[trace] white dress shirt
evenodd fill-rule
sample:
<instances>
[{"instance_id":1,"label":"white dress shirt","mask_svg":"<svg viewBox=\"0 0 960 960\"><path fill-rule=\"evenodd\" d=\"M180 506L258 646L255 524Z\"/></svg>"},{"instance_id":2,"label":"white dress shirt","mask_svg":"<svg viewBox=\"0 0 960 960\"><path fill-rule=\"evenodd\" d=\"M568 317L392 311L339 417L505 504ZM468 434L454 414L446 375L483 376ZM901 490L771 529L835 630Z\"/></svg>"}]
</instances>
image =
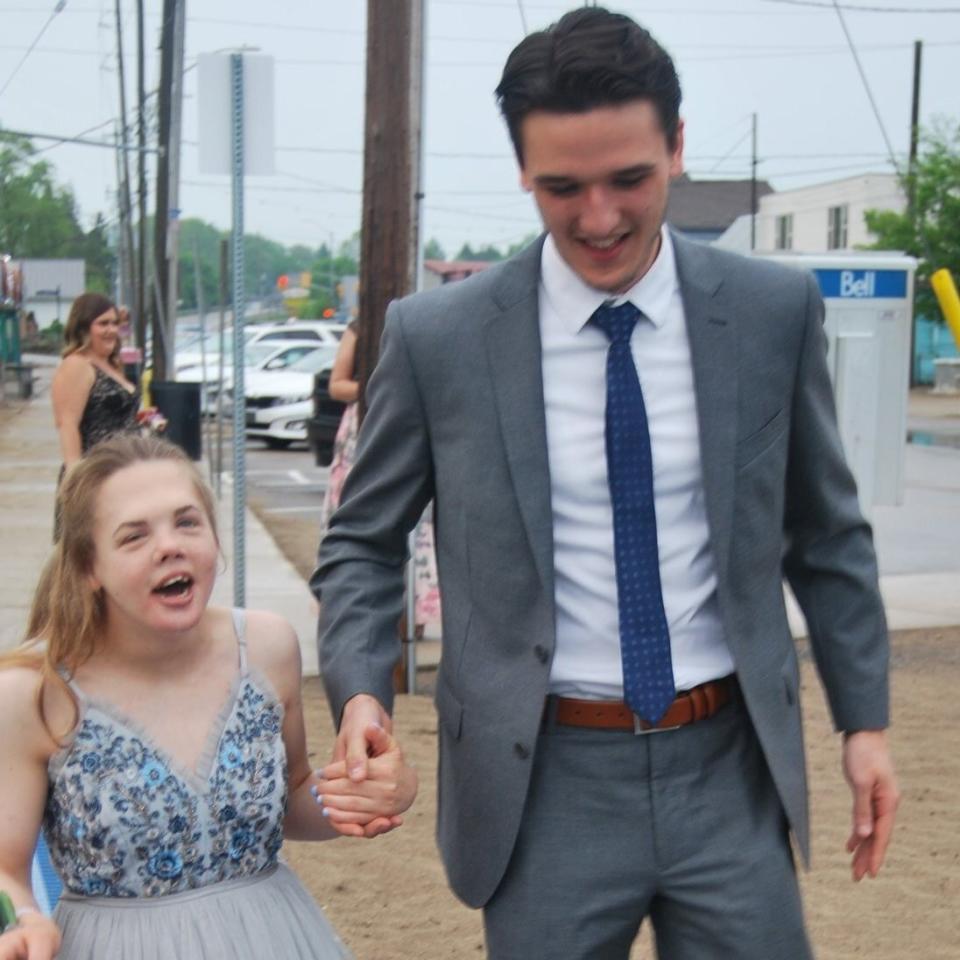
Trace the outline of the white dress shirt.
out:
<instances>
[{"instance_id":1,"label":"white dress shirt","mask_svg":"<svg viewBox=\"0 0 960 960\"><path fill-rule=\"evenodd\" d=\"M551 693L591 699L622 699L622 679L612 508L608 484L605 435L607 337L587 320L610 295L587 286L560 256L551 236L543 246L539 303L543 378L553 518L557 638L550 679ZM670 233L663 227L659 254L648 272L616 302L631 301L643 314L632 333L631 348L643 392L651 439L661 581L670 637L675 685L679 691L733 672L733 660L723 634L717 603L715 566L706 519L691 356Z\"/></svg>"}]
</instances>

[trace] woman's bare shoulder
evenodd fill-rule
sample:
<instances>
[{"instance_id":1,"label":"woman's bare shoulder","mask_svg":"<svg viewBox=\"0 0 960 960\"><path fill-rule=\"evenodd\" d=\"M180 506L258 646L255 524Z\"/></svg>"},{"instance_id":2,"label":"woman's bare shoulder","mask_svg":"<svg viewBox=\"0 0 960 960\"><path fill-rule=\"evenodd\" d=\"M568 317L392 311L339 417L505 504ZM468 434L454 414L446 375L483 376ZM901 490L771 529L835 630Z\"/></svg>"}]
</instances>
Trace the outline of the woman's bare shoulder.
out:
<instances>
[{"instance_id":1,"label":"woman's bare shoulder","mask_svg":"<svg viewBox=\"0 0 960 960\"><path fill-rule=\"evenodd\" d=\"M54 728L68 728L74 715L74 709L66 689L50 683L42 684L42 674L40 668L27 665L13 665L0 668L0 726L4 737L21 752L49 757L59 748L43 718ZM41 714L41 684L43 709Z\"/></svg>"},{"instance_id":2,"label":"woman's bare shoulder","mask_svg":"<svg viewBox=\"0 0 960 960\"><path fill-rule=\"evenodd\" d=\"M61 359L54 376L54 384L73 383L91 383L95 380L96 374L93 364L79 353L73 353Z\"/></svg>"},{"instance_id":3,"label":"woman's bare shoulder","mask_svg":"<svg viewBox=\"0 0 960 960\"><path fill-rule=\"evenodd\" d=\"M284 617L267 610L246 610L245 614L247 643L250 662L268 677L284 699L299 688L301 669L300 649L297 635L291 624Z\"/></svg>"}]
</instances>

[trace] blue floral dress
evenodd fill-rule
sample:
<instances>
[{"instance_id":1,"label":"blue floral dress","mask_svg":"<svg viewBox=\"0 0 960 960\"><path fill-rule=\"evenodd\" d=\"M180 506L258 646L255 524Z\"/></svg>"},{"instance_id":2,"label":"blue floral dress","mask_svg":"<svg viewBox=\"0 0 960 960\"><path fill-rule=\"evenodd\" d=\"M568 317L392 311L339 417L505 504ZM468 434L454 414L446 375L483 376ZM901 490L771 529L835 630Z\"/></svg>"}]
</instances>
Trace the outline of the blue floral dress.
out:
<instances>
[{"instance_id":1,"label":"blue floral dress","mask_svg":"<svg viewBox=\"0 0 960 960\"><path fill-rule=\"evenodd\" d=\"M71 681L81 706L81 720L70 743L51 758L44 829L52 860L63 882L65 891L54 915L64 935L59 960L257 960L268 957L298 960L338 960L351 956L293 873L278 860L287 795L286 755L281 735L283 708L266 680L247 667L242 611L235 611L240 667L229 698L209 734L207 745L195 770L186 771L152 743L150 736L108 704L88 697Z\"/></svg>"}]
</instances>

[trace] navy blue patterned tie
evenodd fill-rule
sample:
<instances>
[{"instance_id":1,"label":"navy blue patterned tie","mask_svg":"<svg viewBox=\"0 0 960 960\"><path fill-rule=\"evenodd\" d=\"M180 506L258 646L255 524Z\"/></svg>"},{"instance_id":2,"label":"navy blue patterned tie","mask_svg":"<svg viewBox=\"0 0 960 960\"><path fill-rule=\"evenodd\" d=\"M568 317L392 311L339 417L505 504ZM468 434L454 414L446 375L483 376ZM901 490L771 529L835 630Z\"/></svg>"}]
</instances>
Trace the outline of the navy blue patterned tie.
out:
<instances>
[{"instance_id":1,"label":"navy blue patterned tie","mask_svg":"<svg viewBox=\"0 0 960 960\"><path fill-rule=\"evenodd\" d=\"M606 439L608 478L612 504L621 650L625 701L635 713L651 724L659 721L675 696L669 633L662 597L653 484L652 454L644 399L630 348L630 337L641 312L629 302L617 306L601 305L589 321L605 333L610 341L607 358Z\"/></svg>"}]
</instances>

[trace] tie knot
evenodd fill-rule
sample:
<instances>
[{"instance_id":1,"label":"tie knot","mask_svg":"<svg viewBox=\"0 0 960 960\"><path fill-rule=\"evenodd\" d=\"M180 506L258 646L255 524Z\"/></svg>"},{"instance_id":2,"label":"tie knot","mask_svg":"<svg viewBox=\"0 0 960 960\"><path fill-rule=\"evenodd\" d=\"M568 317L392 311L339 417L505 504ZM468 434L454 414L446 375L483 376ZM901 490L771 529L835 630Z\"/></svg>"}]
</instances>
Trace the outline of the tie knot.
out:
<instances>
[{"instance_id":1,"label":"tie knot","mask_svg":"<svg viewBox=\"0 0 960 960\"><path fill-rule=\"evenodd\" d=\"M603 331L612 343L628 341L636 323L641 314L638 308L628 301L618 305L602 304L590 318L590 322Z\"/></svg>"}]
</instances>

